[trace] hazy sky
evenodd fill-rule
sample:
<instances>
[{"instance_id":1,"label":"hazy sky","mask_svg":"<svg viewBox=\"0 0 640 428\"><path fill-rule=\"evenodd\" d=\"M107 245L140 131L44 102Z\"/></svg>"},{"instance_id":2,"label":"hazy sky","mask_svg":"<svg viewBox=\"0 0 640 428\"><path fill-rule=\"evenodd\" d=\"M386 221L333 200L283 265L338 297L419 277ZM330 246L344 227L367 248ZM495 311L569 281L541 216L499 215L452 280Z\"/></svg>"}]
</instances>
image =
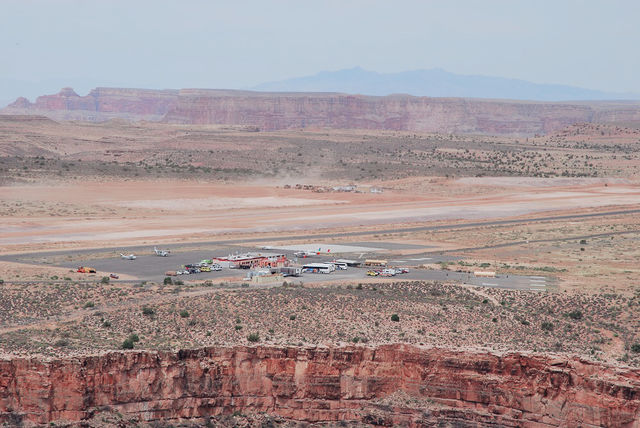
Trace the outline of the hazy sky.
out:
<instances>
[{"instance_id":1,"label":"hazy sky","mask_svg":"<svg viewBox=\"0 0 640 428\"><path fill-rule=\"evenodd\" d=\"M236 88L249 87L262 82L357 66L380 72L400 71L440 67L460 74L480 74L518 78L541 83L559 83L609 91L640 93L640 24L640 1L604 0L599 1L553 0L404 1L400 0L257 1L67 0L0 0L0 78L32 81L67 80L83 91L85 85L120 85L157 88L203 87L216 88Z\"/></svg>"}]
</instances>

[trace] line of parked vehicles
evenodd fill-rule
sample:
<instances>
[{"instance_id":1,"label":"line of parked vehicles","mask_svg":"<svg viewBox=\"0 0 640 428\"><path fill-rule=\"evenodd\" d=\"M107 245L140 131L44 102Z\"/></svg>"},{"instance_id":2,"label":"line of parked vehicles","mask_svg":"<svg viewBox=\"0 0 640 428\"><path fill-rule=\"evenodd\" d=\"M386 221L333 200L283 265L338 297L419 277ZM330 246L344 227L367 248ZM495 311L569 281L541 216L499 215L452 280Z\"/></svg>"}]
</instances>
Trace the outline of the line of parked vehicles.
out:
<instances>
[{"instance_id":1,"label":"line of parked vehicles","mask_svg":"<svg viewBox=\"0 0 640 428\"><path fill-rule=\"evenodd\" d=\"M366 276L372 276L391 277L400 274L405 274L409 272L409 270L405 268L387 268L383 269L372 269L367 271Z\"/></svg>"},{"instance_id":2,"label":"line of parked vehicles","mask_svg":"<svg viewBox=\"0 0 640 428\"><path fill-rule=\"evenodd\" d=\"M222 267L220 264L216 263L209 259L210 260L202 260L201 262L194 264L186 264L180 269L173 271L169 271L165 272L165 276L173 276L184 275L197 274L202 272L221 271Z\"/></svg>"}]
</instances>

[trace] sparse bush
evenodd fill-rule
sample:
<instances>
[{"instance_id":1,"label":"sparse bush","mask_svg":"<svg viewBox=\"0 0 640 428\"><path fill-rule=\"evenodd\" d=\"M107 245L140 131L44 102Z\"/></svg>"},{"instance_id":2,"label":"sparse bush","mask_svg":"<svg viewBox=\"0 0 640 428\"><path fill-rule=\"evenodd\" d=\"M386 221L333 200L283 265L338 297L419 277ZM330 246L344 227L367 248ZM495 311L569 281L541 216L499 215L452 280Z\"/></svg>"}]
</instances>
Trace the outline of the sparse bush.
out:
<instances>
[{"instance_id":1,"label":"sparse bush","mask_svg":"<svg viewBox=\"0 0 640 428\"><path fill-rule=\"evenodd\" d=\"M579 310L574 310L572 311L567 313L567 316L573 320L579 320L583 318L583 313Z\"/></svg>"},{"instance_id":2,"label":"sparse bush","mask_svg":"<svg viewBox=\"0 0 640 428\"><path fill-rule=\"evenodd\" d=\"M555 328L554 327L553 323L545 321L541 323L541 329L545 331L551 331Z\"/></svg>"},{"instance_id":3,"label":"sparse bush","mask_svg":"<svg viewBox=\"0 0 640 428\"><path fill-rule=\"evenodd\" d=\"M235 330L238 331L242 329L243 328L242 325L235 325Z\"/></svg>"},{"instance_id":4,"label":"sparse bush","mask_svg":"<svg viewBox=\"0 0 640 428\"><path fill-rule=\"evenodd\" d=\"M631 345L630 350L635 353L640 353L640 343L635 343Z\"/></svg>"},{"instance_id":5,"label":"sparse bush","mask_svg":"<svg viewBox=\"0 0 640 428\"><path fill-rule=\"evenodd\" d=\"M399 322L400 320L400 318L398 314L392 314L390 318L391 320L391 321L395 322Z\"/></svg>"},{"instance_id":6,"label":"sparse bush","mask_svg":"<svg viewBox=\"0 0 640 428\"><path fill-rule=\"evenodd\" d=\"M66 339L58 339L54 344L55 347L65 347L69 345L69 341Z\"/></svg>"},{"instance_id":7,"label":"sparse bush","mask_svg":"<svg viewBox=\"0 0 640 428\"><path fill-rule=\"evenodd\" d=\"M109 284L110 280L110 278L106 276L105 276L101 278L100 283L103 284Z\"/></svg>"},{"instance_id":8,"label":"sparse bush","mask_svg":"<svg viewBox=\"0 0 640 428\"><path fill-rule=\"evenodd\" d=\"M189 313L187 310L181 310L179 314L180 314L180 317L184 318L188 318L190 314Z\"/></svg>"},{"instance_id":9,"label":"sparse bush","mask_svg":"<svg viewBox=\"0 0 640 428\"><path fill-rule=\"evenodd\" d=\"M111 327L111 322L108 320L104 320L102 324L102 325L104 328L108 328Z\"/></svg>"},{"instance_id":10,"label":"sparse bush","mask_svg":"<svg viewBox=\"0 0 640 428\"><path fill-rule=\"evenodd\" d=\"M85 303L83 307L86 308L94 308L95 306L95 305L93 301L89 301Z\"/></svg>"},{"instance_id":11,"label":"sparse bush","mask_svg":"<svg viewBox=\"0 0 640 428\"><path fill-rule=\"evenodd\" d=\"M139 340L140 340L138 335L134 333L132 333L128 338L128 340L130 340L135 343L135 342L139 342Z\"/></svg>"},{"instance_id":12,"label":"sparse bush","mask_svg":"<svg viewBox=\"0 0 640 428\"><path fill-rule=\"evenodd\" d=\"M143 306L142 310L142 314L146 316L151 316L155 315L155 309L154 309L151 307L147 306Z\"/></svg>"},{"instance_id":13,"label":"sparse bush","mask_svg":"<svg viewBox=\"0 0 640 428\"><path fill-rule=\"evenodd\" d=\"M175 285L184 285L184 282L181 280L177 280L172 283Z\"/></svg>"},{"instance_id":14,"label":"sparse bush","mask_svg":"<svg viewBox=\"0 0 640 428\"><path fill-rule=\"evenodd\" d=\"M586 239L581 239L579 243L582 245L586 245L587 243Z\"/></svg>"},{"instance_id":15,"label":"sparse bush","mask_svg":"<svg viewBox=\"0 0 640 428\"><path fill-rule=\"evenodd\" d=\"M252 333L248 335L247 340L250 342L257 342L260 340L259 335L258 333Z\"/></svg>"}]
</instances>

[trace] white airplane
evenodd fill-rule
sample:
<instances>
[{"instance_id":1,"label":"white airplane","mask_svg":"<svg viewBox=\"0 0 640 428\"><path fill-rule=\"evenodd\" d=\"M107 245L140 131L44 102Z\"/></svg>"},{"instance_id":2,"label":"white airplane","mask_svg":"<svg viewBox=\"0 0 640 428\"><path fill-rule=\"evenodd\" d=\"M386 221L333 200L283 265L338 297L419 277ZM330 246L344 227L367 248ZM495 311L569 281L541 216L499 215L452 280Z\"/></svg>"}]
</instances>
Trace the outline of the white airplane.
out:
<instances>
[{"instance_id":1,"label":"white airplane","mask_svg":"<svg viewBox=\"0 0 640 428\"><path fill-rule=\"evenodd\" d=\"M154 251L157 257L158 256L162 257L166 257L169 255L170 251L168 250L159 250L155 247L154 246Z\"/></svg>"},{"instance_id":2,"label":"white airplane","mask_svg":"<svg viewBox=\"0 0 640 428\"><path fill-rule=\"evenodd\" d=\"M301 250L303 251L298 251L294 253L294 256L299 257L305 258L311 256L315 256L319 254L320 253L315 251Z\"/></svg>"},{"instance_id":3,"label":"white airplane","mask_svg":"<svg viewBox=\"0 0 640 428\"><path fill-rule=\"evenodd\" d=\"M136 258L136 257L133 253L128 255L123 254L121 253L120 255L122 259L127 260L135 260Z\"/></svg>"}]
</instances>

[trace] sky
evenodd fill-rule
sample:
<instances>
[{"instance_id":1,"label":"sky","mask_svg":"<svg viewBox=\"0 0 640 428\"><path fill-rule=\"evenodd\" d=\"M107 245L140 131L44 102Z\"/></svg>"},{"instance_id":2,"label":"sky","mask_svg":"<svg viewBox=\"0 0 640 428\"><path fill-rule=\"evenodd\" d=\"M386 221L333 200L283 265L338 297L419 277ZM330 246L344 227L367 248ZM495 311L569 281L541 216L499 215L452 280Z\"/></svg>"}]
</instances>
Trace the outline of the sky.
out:
<instances>
[{"instance_id":1,"label":"sky","mask_svg":"<svg viewBox=\"0 0 640 428\"><path fill-rule=\"evenodd\" d=\"M294 0L179 1L147 0L0 0L0 84L0 98L9 96L23 82L39 83L38 90L51 86L74 86L82 95L94 86L121 86L155 88L247 88L260 83L358 66L378 72L394 72L438 67L458 74L476 74L515 78L541 83L557 83L614 92L640 92L640 56L637 51L640 44L640 3L636 0L534 0L457 0L430 1L426 0L336 0L316 1Z\"/></svg>"}]
</instances>

